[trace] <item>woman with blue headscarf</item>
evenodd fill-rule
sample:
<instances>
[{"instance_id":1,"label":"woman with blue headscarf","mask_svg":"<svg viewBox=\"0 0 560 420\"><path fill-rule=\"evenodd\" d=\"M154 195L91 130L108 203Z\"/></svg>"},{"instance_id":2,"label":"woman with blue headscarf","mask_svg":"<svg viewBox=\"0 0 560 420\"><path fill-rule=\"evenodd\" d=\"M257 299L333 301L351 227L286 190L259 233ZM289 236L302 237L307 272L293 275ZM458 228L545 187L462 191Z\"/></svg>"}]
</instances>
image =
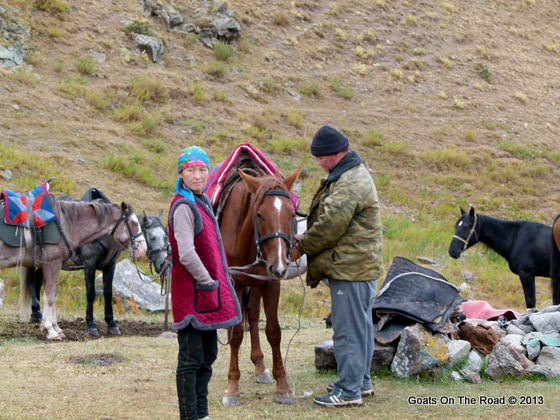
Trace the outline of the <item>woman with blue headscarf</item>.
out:
<instances>
[{"instance_id":1,"label":"woman with blue headscarf","mask_svg":"<svg viewBox=\"0 0 560 420\"><path fill-rule=\"evenodd\" d=\"M178 331L179 350L176 377L179 406L181 419L208 419L208 385L212 372L212 365L217 356L217 329L232 327L241 321L240 305L235 294L228 268L219 227L208 199L204 193L204 188L208 179L210 162L205 150L193 145L183 150L178 158L175 194L170 206L168 220L169 236L173 263L171 285L173 328Z\"/></svg>"}]
</instances>

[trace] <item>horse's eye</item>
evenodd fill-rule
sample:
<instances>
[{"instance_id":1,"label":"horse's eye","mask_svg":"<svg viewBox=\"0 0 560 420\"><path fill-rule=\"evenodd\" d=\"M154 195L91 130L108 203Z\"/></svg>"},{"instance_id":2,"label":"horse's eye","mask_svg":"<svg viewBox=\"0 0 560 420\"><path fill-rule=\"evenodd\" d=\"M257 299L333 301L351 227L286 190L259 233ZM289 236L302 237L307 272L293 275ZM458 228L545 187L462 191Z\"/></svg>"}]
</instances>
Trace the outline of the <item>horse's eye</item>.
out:
<instances>
[{"instance_id":1,"label":"horse's eye","mask_svg":"<svg viewBox=\"0 0 560 420\"><path fill-rule=\"evenodd\" d=\"M257 218L258 218L262 220L263 218L261 214L259 213L257 213Z\"/></svg>"}]
</instances>

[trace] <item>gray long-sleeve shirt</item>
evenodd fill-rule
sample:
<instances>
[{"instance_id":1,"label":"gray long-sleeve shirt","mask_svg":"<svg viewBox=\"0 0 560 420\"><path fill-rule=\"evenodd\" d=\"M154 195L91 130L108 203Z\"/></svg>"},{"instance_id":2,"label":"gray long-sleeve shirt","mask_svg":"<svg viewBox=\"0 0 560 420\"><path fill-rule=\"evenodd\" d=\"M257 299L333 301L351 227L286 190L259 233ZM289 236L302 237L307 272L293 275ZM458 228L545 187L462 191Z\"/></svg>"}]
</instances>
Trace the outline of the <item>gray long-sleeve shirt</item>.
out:
<instances>
[{"instance_id":1,"label":"gray long-sleeve shirt","mask_svg":"<svg viewBox=\"0 0 560 420\"><path fill-rule=\"evenodd\" d=\"M210 275L201 260L195 249L194 242L194 235L195 217L191 208L188 205L182 204L177 206L174 212L173 217L174 234L177 244L180 263L185 267L198 283L206 285L210 285L215 282Z\"/></svg>"}]
</instances>

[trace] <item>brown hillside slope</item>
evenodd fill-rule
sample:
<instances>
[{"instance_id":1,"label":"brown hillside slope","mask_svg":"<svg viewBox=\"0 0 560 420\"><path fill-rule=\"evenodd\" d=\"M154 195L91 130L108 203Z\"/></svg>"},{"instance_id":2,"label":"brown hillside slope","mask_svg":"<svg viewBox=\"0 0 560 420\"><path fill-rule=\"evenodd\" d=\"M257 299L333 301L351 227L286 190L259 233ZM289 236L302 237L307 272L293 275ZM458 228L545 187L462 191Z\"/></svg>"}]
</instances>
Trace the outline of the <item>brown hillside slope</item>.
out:
<instances>
[{"instance_id":1,"label":"brown hillside slope","mask_svg":"<svg viewBox=\"0 0 560 420\"><path fill-rule=\"evenodd\" d=\"M500 215L549 219L558 209L554 174L558 174L557 136L559 131L557 110L559 47L558 1L358 1L233 1L229 3L243 31L233 58L226 63L223 76L215 78L207 67L214 62L213 52L191 37L168 31L162 20L145 15L142 0L67 2L69 8L61 13L40 12L31 1L9 0L2 3L23 13L18 18L32 31L27 43L33 48L26 60L32 64L32 74L0 72L1 140L22 149L49 155L76 184L76 193L95 184L117 199L122 197L149 209L164 207L168 197L156 194L167 181L172 182L174 157L178 149L193 142L209 147L219 160L237 142L248 140L274 151L275 138L308 139L319 125L328 122L345 129L352 137L360 141L374 171L390 178L384 198L389 206L440 209L439 218L458 204L469 202ZM120 95L127 95L134 77L147 76L169 92L160 103L150 103L146 108L160 119L157 128L149 133L131 129L129 121L114 114ZM165 40L163 62L156 64L138 52L125 30L127 21L144 21ZM107 167L106 162L110 153L146 166L156 176L159 188L150 187ZM77 62L93 52L105 54L104 63L93 61L94 73L85 75L77 69ZM299 142L295 153L278 153L278 159L309 165L308 159L300 160L306 147ZM175 1L176 8L185 16L192 15L201 1ZM157 165L150 164L151 149L157 140L165 144ZM306 87L317 94L301 94ZM109 104L97 104L104 96Z\"/></svg>"},{"instance_id":2,"label":"brown hillside slope","mask_svg":"<svg viewBox=\"0 0 560 420\"><path fill-rule=\"evenodd\" d=\"M26 64L19 70L0 67L0 171L12 170L12 180L0 179L2 186L25 191L44 178L55 174L54 192L80 195L87 187L96 186L116 201L125 200L149 212L167 208L175 175L175 160L179 149L194 143L207 148L216 163L241 141L250 141L264 150L287 172L302 164L302 206L305 210L321 174L307 150L311 135L325 122L343 129L372 168L382 201L384 218L403 215L414 221L420 214L442 223L450 234L460 205L474 204L479 211L505 218L527 218L549 224L560 209L558 181L560 170L558 99L560 74L560 4L559 0L435 1L358 0L228 1L243 31L230 58L221 60L194 35L169 31L162 20L144 12L144 0L47 1L47 10L40 10L32 0L1 0L0 16L4 22L25 26ZM163 40L165 50L160 62L154 63L137 49L127 32L130 22L148 29ZM177 0L159 2L166 7L172 4L187 21L198 21L202 9L213 2ZM519 281L508 272L514 294L520 295ZM0 30L0 45L7 46L14 42Z\"/></svg>"}]
</instances>

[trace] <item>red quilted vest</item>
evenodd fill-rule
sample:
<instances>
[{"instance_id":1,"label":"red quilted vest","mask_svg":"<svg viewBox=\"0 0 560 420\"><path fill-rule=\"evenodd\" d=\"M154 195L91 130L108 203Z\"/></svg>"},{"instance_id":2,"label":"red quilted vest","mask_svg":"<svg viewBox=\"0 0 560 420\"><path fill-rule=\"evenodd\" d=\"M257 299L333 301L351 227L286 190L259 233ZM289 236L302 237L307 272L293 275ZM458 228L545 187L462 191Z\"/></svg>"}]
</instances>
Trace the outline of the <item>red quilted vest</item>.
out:
<instances>
[{"instance_id":1,"label":"red quilted vest","mask_svg":"<svg viewBox=\"0 0 560 420\"><path fill-rule=\"evenodd\" d=\"M228 268L219 228L206 196L195 197L196 205L177 194L171 203L168 219L169 237L171 247L173 264L171 282L171 291L172 311L174 320L173 325L174 330L180 330L190 325L197 329L206 330L225 328L238 324L241 320L241 313L239 303L228 272ZM219 287L213 290L204 290L195 288L195 279L179 261L177 242L175 238L173 226L173 213L177 205L189 205L195 215L195 230L194 245L197 253L212 278L219 281Z\"/></svg>"}]
</instances>

